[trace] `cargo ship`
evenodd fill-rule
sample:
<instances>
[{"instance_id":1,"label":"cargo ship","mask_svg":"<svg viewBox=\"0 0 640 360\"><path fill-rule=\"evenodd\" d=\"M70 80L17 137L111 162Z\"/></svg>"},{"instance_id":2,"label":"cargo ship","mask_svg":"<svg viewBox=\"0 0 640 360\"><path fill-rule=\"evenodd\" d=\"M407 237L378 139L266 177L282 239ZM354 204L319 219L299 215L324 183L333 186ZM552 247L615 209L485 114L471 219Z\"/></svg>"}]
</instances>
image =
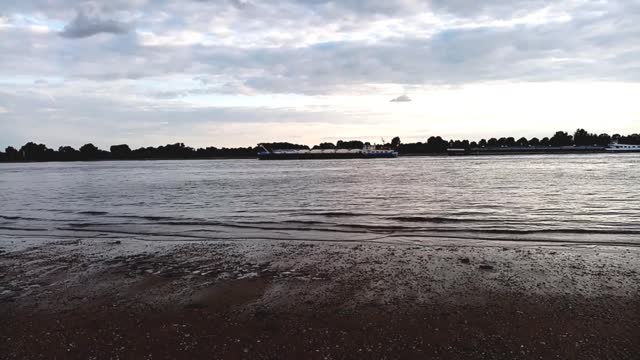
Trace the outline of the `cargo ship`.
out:
<instances>
[{"instance_id":1,"label":"cargo ship","mask_svg":"<svg viewBox=\"0 0 640 360\"><path fill-rule=\"evenodd\" d=\"M398 152L392 149L380 148L376 146L366 145L361 149L314 149L310 150L306 149L294 150L270 150L262 144L258 144L259 150L258 155L258 159L263 160L298 160L321 159L351 159L362 158L366 159L375 158L394 158L398 156Z\"/></svg>"}]
</instances>

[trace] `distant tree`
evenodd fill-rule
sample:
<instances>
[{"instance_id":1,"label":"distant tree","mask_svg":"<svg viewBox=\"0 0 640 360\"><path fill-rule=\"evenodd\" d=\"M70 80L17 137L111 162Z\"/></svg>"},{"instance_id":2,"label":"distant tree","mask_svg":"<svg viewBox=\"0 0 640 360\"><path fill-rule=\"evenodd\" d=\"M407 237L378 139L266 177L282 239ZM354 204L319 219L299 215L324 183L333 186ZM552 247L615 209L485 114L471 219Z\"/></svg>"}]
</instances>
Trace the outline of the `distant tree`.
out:
<instances>
[{"instance_id":1,"label":"distant tree","mask_svg":"<svg viewBox=\"0 0 640 360\"><path fill-rule=\"evenodd\" d=\"M77 150L70 146L61 146L58 148L58 152L61 153L73 153L78 152Z\"/></svg>"},{"instance_id":2,"label":"distant tree","mask_svg":"<svg viewBox=\"0 0 640 360\"><path fill-rule=\"evenodd\" d=\"M70 146L61 146L58 150L58 159L62 161L70 161L79 160L80 158L80 152L72 147Z\"/></svg>"},{"instance_id":3,"label":"distant tree","mask_svg":"<svg viewBox=\"0 0 640 360\"><path fill-rule=\"evenodd\" d=\"M447 147L454 149L468 149L470 146L470 144L468 140L450 140L449 142L449 146Z\"/></svg>"},{"instance_id":4,"label":"distant tree","mask_svg":"<svg viewBox=\"0 0 640 360\"><path fill-rule=\"evenodd\" d=\"M123 145L114 145L110 147L110 151L113 157L120 159L122 159L130 157L132 151L131 150L129 146L125 144L121 144Z\"/></svg>"},{"instance_id":5,"label":"distant tree","mask_svg":"<svg viewBox=\"0 0 640 360\"><path fill-rule=\"evenodd\" d=\"M108 153L102 150L98 149L94 144L89 143L84 145L79 149L80 157L83 160L97 160L104 159L108 158Z\"/></svg>"},{"instance_id":6,"label":"distant tree","mask_svg":"<svg viewBox=\"0 0 640 360\"><path fill-rule=\"evenodd\" d=\"M529 145L532 146L539 146L540 142L540 140L538 138L534 137L529 140Z\"/></svg>"},{"instance_id":7,"label":"distant tree","mask_svg":"<svg viewBox=\"0 0 640 360\"><path fill-rule=\"evenodd\" d=\"M472 148L476 148L478 147L478 143L477 143L474 141L473 141L469 143L469 147Z\"/></svg>"},{"instance_id":8,"label":"distant tree","mask_svg":"<svg viewBox=\"0 0 640 360\"><path fill-rule=\"evenodd\" d=\"M336 145L332 143L328 142L324 142L317 145L312 148L315 149L335 149L336 147Z\"/></svg>"},{"instance_id":9,"label":"distant tree","mask_svg":"<svg viewBox=\"0 0 640 360\"><path fill-rule=\"evenodd\" d=\"M543 137L545 138L541 139L539 145L542 146L547 147L551 145L550 140L548 137Z\"/></svg>"},{"instance_id":10,"label":"distant tree","mask_svg":"<svg viewBox=\"0 0 640 360\"><path fill-rule=\"evenodd\" d=\"M485 139L481 139L478 144L481 147L486 147L487 145L487 141Z\"/></svg>"},{"instance_id":11,"label":"distant tree","mask_svg":"<svg viewBox=\"0 0 640 360\"><path fill-rule=\"evenodd\" d=\"M365 144L361 141L356 140L348 141L339 140L336 145L337 145L337 148L342 149L362 149L364 145Z\"/></svg>"},{"instance_id":12,"label":"distant tree","mask_svg":"<svg viewBox=\"0 0 640 360\"><path fill-rule=\"evenodd\" d=\"M525 137L521 137L521 138L517 140L516 144L518 145L516 146L524 147L529 146L529 142Z\"/></svg>"},{"instance_id":13,"label":"distant tree","mask_svg":"<svg viewBox=\"0 0 640 360\"><path fill-rule=\"evenodd\" d=\"M573 138L575 145L581 146L592 145L591 140L591 134L589 134L586 130L582 129L577 129L574 133Z\"/></svg>"},{"instance_id":14,"label":"distant tree","mask_svg":"<svg viewBox=\"0 0 640 360\"><path fill-rule=\"evenodd\" d=\"M13 147L10 146L5 149L5 156L7 161L15 161L19 160L19 152Z\"/></svg>"},{"instance_id":15,"label":"distant tree","mask_svg":"<svg viewBox=\"0 0 640 360\"><path fill-rule=\"evenodd\" d=\"M461 143L459 140L449 140L448 148L462 148Z\"/></svg>"},{"instance_id":16,"label":"distant tree","mask_svg":"<svg viewBox=\"0 0 640 360\"><path fill-rule=\"evenodd\" d=\"M261 144L270 150L275 150L279 149L286 150L293 150L291 149L300 150L308 150L309 146L306 145L294 144L286 142L274 142L272 143L263 143Z\"/></svg>"},{"instance_id":17,"label":"distant tree","mask_svg":"<svg viewBox=\"0 0 640 360\"><path fill-rule=\"evenodd\" d=\"M400 138L396 136L391 141L391 147L394 148L398 148L400 146L401 142Z\"/></svg>"},{"instance_id":18,"label":"distant tree","mask_svg":"<svg viewBox=\"0 0 640 360\"><path fill-rule=\"evenodd\" d=\"M439 136L433 137L435 136L432 136L428 138L426 145L426 152L436 152L434 153L446 152L449 145L450 144Z\"/></svg>"},{"instance_id":19,"label":"distant tree","mask_svg":"<svg viewBox=\"0 0 640 360\"><path fill-rule=\"evenodd\" d=\"M20 154L23 160L30 161L40 161L53 160L53 151L49 149L43 144L38 144L30 142L21 147Z\"/></svg>"},{"instance_id":20,"label":"distant tree","mask_svg":"<svg viewBox=\"0 0 640 360\"><path fill-rule=\"evenodd\" d=\"M80 147L79 151L84 155L94 154L94 153L98 152L98 148L94 145L91 142Z\"/></svg>"},{"instance_id":21,"label":"distant tree","mask_svg":"<svg viewBox=\"0 0 640 360\"><path fill-rule=\"evenodd\" d=\"M207 147L205 148L198 148L196 151L197 157L202 158L210 158L215 157L218 150L216 147Z\"/></svg>"},{"instance_id":22,"label":"distant tree","mask_svg":"<svg viewBox=\"0 0 640 360\"><path fill-rule=\"evenodd\" d=\"M612 137L605 133L598 135L597 140L597 145L602 146L606 146L610 144L612 139L610 138Z\"/></svg>"},{"instance_id":23,"label":"distant tree","mask_svg":"<svg viewBox=\"0 0 640 360\"><path fill-rule=\"evenodd\" d=\"M619 140L620 143L625 144L640 145L640 134L635 133L630 135L620 137Z\"/></svg>"},{"instance_id":24,"label":"distant tree","mask_svg":"<svg viewBox=\"0 0 640 360\"><path fill-rule=\"evenodd\" d=\"M602 134L601 133L602 137L594 133L589 133L583 129L577 129L574 134L573 138L575 145L582 146L589 146L598 145L605 146L610 142L608 141L603 144L603 142L607 140L608 136L607 134Z\"/></svg>"},{"instance_id":25,"label":"distant tree","mask_svg":"<svg viewBox=\"0 0 640 360\"><path fill-rule=\"evenodd\" d=\"M491 147L496 147L500 144L498 144L498 140L495 138L490 138L487 143L488 146Z\"/></svg>"},{"instance_id":26,"label":"distant tree","mask_svg":"<svg viewBox=\"0 0 640 360\"><path fill-rule=\"evenodd\" d=\"M183 143L177 143L173 144L166 144L168 145L158 147L155 152L154 157L159 158L165 158L169 159L180 158L185 159L194 157L195 153L196 153L194 149L190 147L188 147Z\"/></svg>"},{"instance_id":27,"label":"distant tree","mask_svg":"<svg viewBox=\"0 0 640 360\"><path fill-rule=\"evenodd\" d=\"M551 145L556 147L561 146L569 146L573 144L572 138L571 134L570 136L567 132L560 131L557 131L554 135L550 140Z\"/></svg>"}]
</instances>

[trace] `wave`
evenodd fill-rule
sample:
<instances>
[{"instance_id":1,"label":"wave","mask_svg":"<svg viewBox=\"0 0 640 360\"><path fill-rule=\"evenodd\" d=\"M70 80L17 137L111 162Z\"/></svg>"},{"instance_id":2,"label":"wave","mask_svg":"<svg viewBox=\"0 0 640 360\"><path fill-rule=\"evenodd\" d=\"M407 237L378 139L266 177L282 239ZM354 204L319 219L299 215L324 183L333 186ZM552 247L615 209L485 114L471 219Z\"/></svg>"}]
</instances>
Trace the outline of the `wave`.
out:
<instances>
[{"instance_id":1,"label":"wave","mask_svg":"<svg viewBox=\"0 0 640 360\"><path fill-rule=\"evenodd\" d=\"M71 222L67 225L72 228L106 227L123 226L152 226L165 225L169 227L175 226L188 227L194 227L185 231L220 231L220 229L207 229L207 227L273 231L306 231L329 232L390 234L408 236L414 234L418 236L441 233L449 234L464 233L507 235L514 235L518 236L542 234L589 235L640 235L640 229L598 228L551 228L514 229L494 227L480 227L462 226L454 228L440 227L422 227L395 225L345 224L306 220L235 222L190 220L175 220L169 221L164 220L148 223L134 223ZM442 222L459 222L448 218ZM436 222L433 218L429 218L431 222Z\"/></svg>"},{"instance_id":2,"label":"wave","mask_svg":"<svg viewBox=\"0 0 640 360\"><path fill-rule=\"evenodd\" d=\"M577 246L597 245L608 246L640 247L640 243L633 241L614 240L610 241L589 239L582 240L554 238L506 238L486 237L470 234L466 236L452 235L422 234L413 238L421 238L414 241L402 241L410 236L405 235L368 238L328 238L324 239L316 237L300 237L290 234L286 237L278 236L274 234L248 235L239 234L234 236L220 237L209 235L200 235L184 233L162 232L147 232L136 230L102 229L76 229L80 232L100 232L102 236L111 234L120 236L124 235L135 236L129 240L146 241L239 241L295 241L327 243L332 242L355 243L379 243L399 245L406 244L414 245L429 244L430 240L444 241L448 240L465 241L456 246L477 245L477 241L488 243L513 242L517 243L566 245Z\"/></svg>"},{"instance_id":3,"label":"wave","mask_svg":"<svg viewBox=\"0 0 640 360\"><path fill-rule=\"evenodd\" d=\"M36 220L32 218L24 218L17 216L10 216L0 215L0 218L7 220Z\"/></svg>"},{"instance_id":4,"label":"wave","mask_svg":"<svg viewBox=\"0 0 640 360\"><path fill-rule=\"evenodd\" d=\"M94 216L107 215L108 213L109 212L99 211L81 211L76 213L79 213L77 214L90 215Z\"/></svg>"},{"instance_id":5,"label":"wave","mask_svg":"<svg viewBox=\"0 0 640 360\"><path fill-rule=\"evenodd\" d=\"M345 212L301 212L297 213L294 213L294 215L317 216L334 217L356 217L371 216L374 214L367 213Z\"/></svg>"},{"instance_id":6,"label":"wave","mask_svg":"<svg viewBox=\"0 0 640 360\"><path fill-rule=\"evenodd\" d=\"M49 229L35 228L31 228L33 227L27 228L18 228L14 227L0 226L0 230L4 230L21 231L35 232L40 231L46 231Z\"/></svg>"},{"instance_id":7,"label":"wave","mask_svg":"<svg viewBox=\"0 0 640 360\"><path fill-rule=\"evenodd\" d=\"M19 220L38 221L59 221L61 220L52 219L38 218L32 217L16 216L12 216L0 215L1 220L2 219L9 220Z\"/></svg>"},{"instance_id":8,"label":"wave","mask_svg":"<svg viewBox=\"0 0 640 360\"><path fill-rule=\"evenodd\" d=\"M394 217L387 217L386 220L393 220L401 222L413 222L420 223L418 222L433 223L453 223L476 222L492 222L496 220L472 218L474 219L449 218L447 217L434 217L412 216L396 216Z\"/></svg>"},{"instance_id":9,"label":"wave","mask_svg":"<svg viewBox=\"0 0 640 360\"><path fill-rule=\"evenodd\" d=\"M165 216L156 216L136 215L108 215L104 217L113 218L137 219L153 221L172 220L181 220L181 218Z\"/></svg>"}]
</instances>

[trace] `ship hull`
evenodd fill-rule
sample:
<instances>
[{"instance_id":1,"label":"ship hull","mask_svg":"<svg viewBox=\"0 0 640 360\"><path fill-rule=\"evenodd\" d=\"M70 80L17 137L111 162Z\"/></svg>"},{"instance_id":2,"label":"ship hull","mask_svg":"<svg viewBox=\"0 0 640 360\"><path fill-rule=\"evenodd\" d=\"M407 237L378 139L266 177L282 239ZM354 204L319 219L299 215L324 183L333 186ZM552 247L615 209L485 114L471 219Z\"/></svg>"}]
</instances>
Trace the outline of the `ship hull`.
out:
<instances>
[{"instance_id":1,"label":"ship hull","mask_svg":"<svg viewBox=\"0 0 640 360\"><path fill-rule=\"evenodd\" d=\"M613 153L639 153L640 151L640 147L636 148L606 148L605 151Z\"/></svg>"},{"instance_id":2,"label":"ship hull","mask_svg":"<svg viewBox=\"0 0 640 360\"><path fill-rule=\"evenodd\" d=\"M263 153L258 155L258 160L317 160L340 159L360 159L383 158L393 158L397 157L397 153L382 153L378 154L358 153L302 153L298 154L286 153Z\"/></svg>"}]
</instances>

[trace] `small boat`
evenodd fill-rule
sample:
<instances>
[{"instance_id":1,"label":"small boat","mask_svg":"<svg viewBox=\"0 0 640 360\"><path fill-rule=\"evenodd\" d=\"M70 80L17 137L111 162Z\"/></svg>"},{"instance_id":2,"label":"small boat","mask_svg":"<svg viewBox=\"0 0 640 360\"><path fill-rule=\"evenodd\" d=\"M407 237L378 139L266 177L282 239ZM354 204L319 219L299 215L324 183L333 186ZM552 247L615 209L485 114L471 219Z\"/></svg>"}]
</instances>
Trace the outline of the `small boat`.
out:
<instances>
[{"instance_id":1,"label":"small boat","mask_svg":"<svg viewBox=\"0 0 640 360\"><path fill-rule=\"evenodd\" d=\"M317 149L309 150L305 149L297 150L270 150L262 144L258 144L260 149L257 155L259 160L298 160L321 159L344 159L367 158L394 158L398 156L398 152L392 149L381 148L377 146L366 145L361 149Z\"/></svg>"},{"instance_id":2,"label":"small boat","mask_svg":"<svg viewBox=\"0 0 640 360\"><path fill-rule=\"evenodd\" d=\"M605 150L611 152L640 152L640 145L628 144L611 143Z\"/></svg>"}]
</instances>

